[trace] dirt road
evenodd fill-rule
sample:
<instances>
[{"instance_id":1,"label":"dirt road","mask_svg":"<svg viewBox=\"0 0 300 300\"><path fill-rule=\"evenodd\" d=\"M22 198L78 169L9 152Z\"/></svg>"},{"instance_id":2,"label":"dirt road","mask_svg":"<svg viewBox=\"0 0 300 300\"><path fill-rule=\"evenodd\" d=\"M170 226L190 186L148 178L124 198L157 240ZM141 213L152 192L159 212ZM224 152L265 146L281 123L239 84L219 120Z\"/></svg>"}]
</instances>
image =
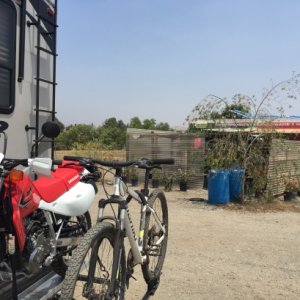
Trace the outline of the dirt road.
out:
<instances>
[{"instance_id":1,"label":"dirt road","mask_svg":"<svg viewBox=\"0 0 300 300\"><path fill-rule=\"evenodd\" d=\"M167 193L169 208L169 234L168 249L160 285L153 299L278 299L300 299L300 213L290 212L257 213L225 209L215 206L207 205L205 201L190 201L190 199L202 197L200 191L193 191L183 192L176 191ZM131 280L129 289L126 293L126 299L134 300L141 299L146 289L139 266L134 275L138 281Z\"/></svg>"}]
</instances>

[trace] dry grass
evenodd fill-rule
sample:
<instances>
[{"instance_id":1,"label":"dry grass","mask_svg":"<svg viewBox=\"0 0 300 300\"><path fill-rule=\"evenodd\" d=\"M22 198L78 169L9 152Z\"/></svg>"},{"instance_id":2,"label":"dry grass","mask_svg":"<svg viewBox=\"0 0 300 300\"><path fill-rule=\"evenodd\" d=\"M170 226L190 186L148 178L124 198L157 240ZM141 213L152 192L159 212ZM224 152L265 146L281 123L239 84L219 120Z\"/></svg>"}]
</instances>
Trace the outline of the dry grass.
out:
<instances>
[{"instance_id":1,"label":"dry grass","mask_svg":"<svg viewBox=\"0 0 300 300\"><path fill-rule=\"evenodd\" d=\"M67 155L72 156L90 157L99 159L114 160L126 160L126 151L124 150L95 150L91 149L93 150L67 150L55 151L55 159L63 159L63 157Z\"/></svg>"},{"instance_id":2,"label":"dry grass","mask_svg":"<svg viewBox=\"0 0 300 300\"><path fill-rule=\"evenodd\" d=\"M269 202L263 201L259 201L254 199L253 201L247 201L243 203L239 204L240 203L231 203L231 201L228 205L224 206L225 209L242 211L249 212L261 213L272 212L300 212L300 197L298 197L291 201L284 201L281 199L270 201Z\"/></svg>"}]
</instances>

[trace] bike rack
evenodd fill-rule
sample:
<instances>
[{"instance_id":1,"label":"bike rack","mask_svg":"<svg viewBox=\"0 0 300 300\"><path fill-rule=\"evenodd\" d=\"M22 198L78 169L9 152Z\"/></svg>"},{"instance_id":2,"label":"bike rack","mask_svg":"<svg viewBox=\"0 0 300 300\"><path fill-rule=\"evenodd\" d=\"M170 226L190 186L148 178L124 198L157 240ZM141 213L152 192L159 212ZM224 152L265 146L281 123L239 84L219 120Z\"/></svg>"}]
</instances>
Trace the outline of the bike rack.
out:
<instances>
[{"instance_id":1,"label":"bike rack","mask_svg":"<svg viewBox=\"0 0 300 300\"><path fill-rule=\"evenodd\" d=\"M42 300L53 299L53 298L60 290L62 285L63 279L63 278L52 271L51 271L39 280L37 281L31 286L23 291L18 295L18 299L21 300Z\"/></svg>"}]
</instances>

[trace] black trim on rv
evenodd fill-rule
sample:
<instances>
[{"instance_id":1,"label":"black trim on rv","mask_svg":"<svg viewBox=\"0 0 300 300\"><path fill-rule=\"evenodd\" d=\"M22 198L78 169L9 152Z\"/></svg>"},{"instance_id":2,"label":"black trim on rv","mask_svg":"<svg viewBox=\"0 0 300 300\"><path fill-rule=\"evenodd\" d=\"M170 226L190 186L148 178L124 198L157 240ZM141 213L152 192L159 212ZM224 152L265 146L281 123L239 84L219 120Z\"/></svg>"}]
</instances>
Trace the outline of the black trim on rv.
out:
<instances>
[{"instance_id":1,"label":"black trim on rv","mask_svg":"<svg viewBox=\"0 0 300 300\"><path fill-rule=\"evenodd\" d=\"M26 18L26 0L23 0L21 3L21 8L20 27L19 47L19 65L18 78L18 82L22 82L22 81L24 78L24 73L25 53L25 32L26 24L25 26Z\"/></svg>"},{"instance_id":2,"label":"black trim on rv","mask_svg":"<svg viewBox=\"0 0 300 300\"><path fill-rule=\"evenodd\" d=\"M15 103L15 66L16 44L16 9L12 2L7 0L0 0L0 113L9 114L13 112Z\"/></svg>"}]
</instances>

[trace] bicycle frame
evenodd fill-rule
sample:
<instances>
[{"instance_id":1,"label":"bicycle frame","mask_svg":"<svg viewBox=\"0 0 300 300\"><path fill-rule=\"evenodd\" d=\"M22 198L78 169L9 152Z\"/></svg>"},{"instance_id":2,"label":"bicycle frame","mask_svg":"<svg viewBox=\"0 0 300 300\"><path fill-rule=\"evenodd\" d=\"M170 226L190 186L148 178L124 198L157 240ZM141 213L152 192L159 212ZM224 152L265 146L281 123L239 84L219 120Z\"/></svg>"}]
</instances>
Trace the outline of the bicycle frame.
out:
<instances>
[{"instance_id":1,"label":"bicycle frame","mask_svg":"<svg viewBox=\"0 0 300 300\"><path fill-rule=\"evenodd\" d=\"M143 205L137 193L134 192L132 193L135 197L126 198L121 195L124 195L123 183L121 177L116 174L114 180L114 189L113 196L106 200L103 199L99 201L98 222L108 219L113 219L110 217L104 216L104 210L106 205L110 203L118 204L119 208L119 215L118 220L115 220L120 233L124 232L128 238L131 247L134 260L135 264L141 264L145 261L146 257L142 255L143 243L143 236L145 224L146 211L148 204ZM136 199L141 205L141 214L140 225L139 238L137 238L133 224L128 207L128 203L132 198Z\"/></svg>"},{"instance_id":2,"label":"bicycle frame","mask_svg":"<svg viewBox=\"0 0 300 300\"><path fill-rule=\"evenodd\" d=\"M110 217L104 216L104 210L106 205L110 203L118 204L119 208L119 215L118 220L115 220L117 224L117 228L119 229L119 237L124 232L128 238L134 260L134 264L143 264L146 260L146 256L142 254L144 243L143 239L145 226L146 212L150 211L161 230L162 230L163 234L159 240L156 243L157 247L165 237L165 229L162 225L155 211L148 204L148 197L138 191L134 191L130 189L126 189L129 195L130 196L125 198L124 184L122 180L121 174L121 170L117 170L114 179L114 187L113 196L109 199L105 200L103 199L99 201L98 221L102 221L106 219L113 219ZM131 199L134 199L140 203L141 207L141 213L139 231L139 237L137 238L133 224L128 206L128 204ZM147 187L147 184L144 185Z\"/></svg>"}]
</instances>

